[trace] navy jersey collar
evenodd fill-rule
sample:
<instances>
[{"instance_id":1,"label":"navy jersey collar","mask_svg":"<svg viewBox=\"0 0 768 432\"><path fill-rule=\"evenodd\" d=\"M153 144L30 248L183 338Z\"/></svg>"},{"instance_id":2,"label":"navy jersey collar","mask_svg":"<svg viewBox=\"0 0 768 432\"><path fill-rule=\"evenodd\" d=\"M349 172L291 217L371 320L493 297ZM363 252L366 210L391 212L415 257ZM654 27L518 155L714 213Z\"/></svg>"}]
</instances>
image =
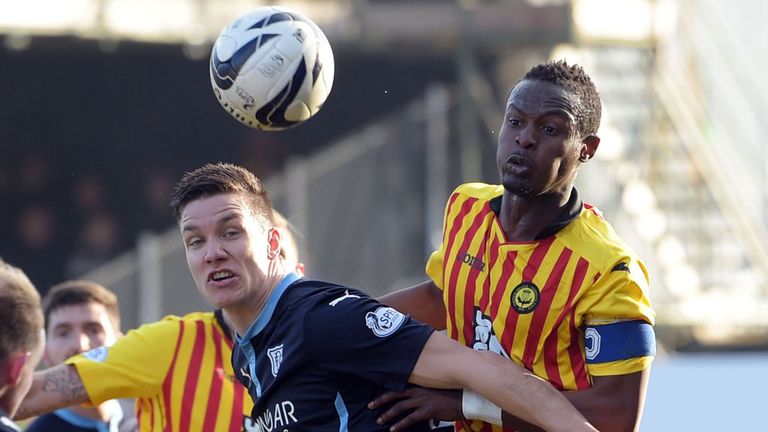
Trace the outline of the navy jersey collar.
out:
<instances>
[{"instance_id":1,"label":"navy jersey collar","mask_svg":"<svg viewBox=\"0 0 768 432\"><path fill-rule=\"evenodd\" d=\"M263 309L255 321L249 326L244 335L240 337L236 334L237 342L240 346L249 345L249 341L263 330L270 321L278 302L283 294L290 285L301 278L297 273L291 272L286 275L275 288L269 297Z\"/></svg>"},{"instance_id":2,"label":"navy jersey collar","mask_svg":"<svg viewBox=\"0 0 768 432\"><path fill-rule=\"evenodd\" d=\"M535 238L535 240L541 240L555 234L576 218L582 210L583 204L575 187L573 187L568 201L564 207L557 220L547 227L544 228ZM503 194L493 198L489 202L489 206L498 218L500 215L502 198Z\"/></svg>"},{"instance_id":3,"label":"navy jersey collar","mask_svg":"<svg viewBox=\"0 0 768 432\"><path fill-rule=\"evenodd\" d=\"M223 332L228 340L232 341L234 332L233 331L226 322L223 316L223 311L220 309L216 309L214 312L214 316L217 323L222 328Z\"/></svg>"}]
</instances>

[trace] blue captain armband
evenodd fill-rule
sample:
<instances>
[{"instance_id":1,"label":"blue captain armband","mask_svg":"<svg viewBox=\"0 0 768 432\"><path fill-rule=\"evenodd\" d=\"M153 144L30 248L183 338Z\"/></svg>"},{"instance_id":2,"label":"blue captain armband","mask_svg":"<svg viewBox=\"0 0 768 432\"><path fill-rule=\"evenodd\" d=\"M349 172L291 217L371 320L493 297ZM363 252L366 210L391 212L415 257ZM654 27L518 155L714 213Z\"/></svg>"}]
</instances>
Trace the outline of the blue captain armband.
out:
<instances>
[{"instance_id":1,"label":"blue captain armband","mask_svg":"<svg viewBox=\"0 0 768 432\"><path fill-rule=\"evenodd\" d=\"M655 333L652 326L644 321L636 320L634 321L622 321L604 325L587 326L584 333L586 360L587 364L607 363L621 360L656 355Z\"/></svg>"}]
</instances>

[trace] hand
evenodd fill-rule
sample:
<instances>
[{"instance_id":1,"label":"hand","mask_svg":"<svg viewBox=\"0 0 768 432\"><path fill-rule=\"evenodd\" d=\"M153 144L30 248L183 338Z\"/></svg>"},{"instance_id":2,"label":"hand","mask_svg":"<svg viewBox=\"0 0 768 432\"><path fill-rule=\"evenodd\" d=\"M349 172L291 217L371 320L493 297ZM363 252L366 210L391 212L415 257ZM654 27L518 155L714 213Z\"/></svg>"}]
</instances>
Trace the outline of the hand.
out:
<instances>
[{"instance_id":1,"label":"hand","mask_svg":"<svg viewBox=\"0 0 768 432\"><path fill-rule=\"evenodd\" d=\"M410 387L402 392L386 392L375 399L368 404L369 409L377 409L391 405L376 421L381 425L397 420L389 429L392 432L400 431L417 422L429 420L441 420L450 421L463 419L461 404L461 390L437 390L418 387Z\"/></svg>"}]
</instances>

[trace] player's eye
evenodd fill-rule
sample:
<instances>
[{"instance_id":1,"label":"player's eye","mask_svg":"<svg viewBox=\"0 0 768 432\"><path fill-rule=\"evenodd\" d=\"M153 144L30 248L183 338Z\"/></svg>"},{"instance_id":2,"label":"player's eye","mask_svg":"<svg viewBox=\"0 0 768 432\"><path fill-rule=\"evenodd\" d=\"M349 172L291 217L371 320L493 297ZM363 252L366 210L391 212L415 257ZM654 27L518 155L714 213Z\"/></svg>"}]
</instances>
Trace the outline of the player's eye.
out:
<instances>
[{"instance_id":1,"label":"player's eye","mask_svg":"<svg viewBox=\"0 0 768 432\"><path fill-rule=\"evenodd\" d=\"M224 233L224 235L223 235L225 238L230 237L236 236L239 232L239 230L233 229L227 229Z\"/></svg>"},{"instance_id":2,"label":"player's eye","mask_svg":"<svg viewBox=\"0 0 768 432\"><path fill-rule=\"evenodd\" d=\"M542 127L543 132L549 135L555 135L557 134L557 130L555 127L548 125L546 125Z\"/></svg>"},{"instance_id":3,"label":"player's eye","mask_svg":"<svg viewBox=\"0 0 768 432\"><path fill-rule=\"evenodd\" d=\"M198 237L193 237L189 239L188 239L186 243L187 247L193 247L200 246L202 243L202 239Z\"/></svg>"}]
</instances>

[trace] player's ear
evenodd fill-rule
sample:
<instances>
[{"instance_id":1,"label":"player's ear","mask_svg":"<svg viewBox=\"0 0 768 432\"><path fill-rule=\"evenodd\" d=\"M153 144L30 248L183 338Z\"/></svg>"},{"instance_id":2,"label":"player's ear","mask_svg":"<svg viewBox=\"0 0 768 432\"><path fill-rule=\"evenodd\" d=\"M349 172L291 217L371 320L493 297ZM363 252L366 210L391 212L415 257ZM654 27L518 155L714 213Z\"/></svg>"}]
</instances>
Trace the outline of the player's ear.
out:
<instances>
[{"instance_id":1,"label":"player's ear","mask_svg":"<svg viewBox=\"0 0 768 432\"><path fill-rule=\"evenodd\" d=\"M281 243L280 231L276 228L273 227L267 232L268 248L267 254L269 259L280 259Z\"/></svg>"},{"instance_id":2,"label":"player's ear","mask_svg":"<svg viewBox=\"0 0 768 432\"><path fill-rule=\"evenodd\" d=\"M13 385L17 385L22 376L22 372L24 367L31 357L31 353L28 351L18 351L10 354L6 364L8 377L7 382L12 383Z\"/></svg>"},{"instance_id":3,"label":"player's ear","mask_svg":"<svg viewBox=\"0 0 768 432\"><path fill-rule=\"evenodd\" d=\"M600 143L600 138L595 135L589 135L583 139L581 142L580 161L585 162L592 158L593 158Z\"/></svg>"}]
</instances>

